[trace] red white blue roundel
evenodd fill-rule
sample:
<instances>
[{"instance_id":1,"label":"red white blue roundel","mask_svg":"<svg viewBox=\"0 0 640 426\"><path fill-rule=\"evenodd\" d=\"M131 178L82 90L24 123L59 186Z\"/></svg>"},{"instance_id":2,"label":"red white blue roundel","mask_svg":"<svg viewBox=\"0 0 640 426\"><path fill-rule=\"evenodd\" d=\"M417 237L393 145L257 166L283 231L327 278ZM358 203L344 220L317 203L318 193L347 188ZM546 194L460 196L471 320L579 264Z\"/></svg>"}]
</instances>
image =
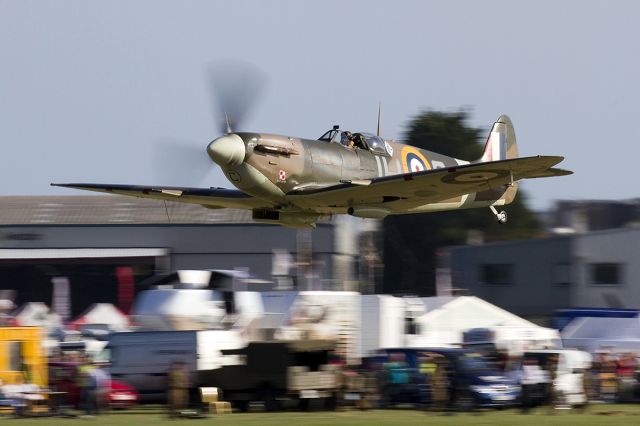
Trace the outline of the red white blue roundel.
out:
<instances>
[{"instance_id":1,"label":"red white blue roundel","mask_svg":"<svg viewBox=\"0 0 640 426\"><path fill-rule=\"evenodd\" d=\"M418 172L432 169L427 159L417 148L409 146L402 147L402 166L404 172Z\"/></svg>"}]
</instances>

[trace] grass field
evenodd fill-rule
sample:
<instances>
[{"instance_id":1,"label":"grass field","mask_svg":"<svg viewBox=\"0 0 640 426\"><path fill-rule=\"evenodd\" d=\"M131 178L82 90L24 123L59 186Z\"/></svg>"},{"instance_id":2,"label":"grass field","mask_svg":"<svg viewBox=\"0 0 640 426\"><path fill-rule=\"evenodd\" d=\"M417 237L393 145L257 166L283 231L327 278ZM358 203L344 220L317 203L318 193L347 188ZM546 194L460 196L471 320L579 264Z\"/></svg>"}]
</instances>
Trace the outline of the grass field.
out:
<instances>
[{"instance_id":1,"label":"grass field","mask_svg":"<svg viewBox=\"0 0 640 426\"><path fill-rule=\"evenodd\" d=\"M501 425L578 425L582 426L597 425L640 425L640 405L594 405L587 414L558 410L555 415L550 415L542 408L529 415L523 415L517 410L491 411L480 413L455 414L450 416L428 415L422 412L408 409L386 410L326 412L303 412L230 414L199 419L188 419L170 420L161 408L149 407L126 411L115 412L92 418L28 418L16 420L14 424L23 426L40 425L68 425L89 424L97 426L108 425L144 426L148 425L211 424L223 426L320 425L326 426L347 425L486 425L494 426ZM0 418L0 424L6 421L13 423L8 417Z\"/></svg>"}]
</instances>

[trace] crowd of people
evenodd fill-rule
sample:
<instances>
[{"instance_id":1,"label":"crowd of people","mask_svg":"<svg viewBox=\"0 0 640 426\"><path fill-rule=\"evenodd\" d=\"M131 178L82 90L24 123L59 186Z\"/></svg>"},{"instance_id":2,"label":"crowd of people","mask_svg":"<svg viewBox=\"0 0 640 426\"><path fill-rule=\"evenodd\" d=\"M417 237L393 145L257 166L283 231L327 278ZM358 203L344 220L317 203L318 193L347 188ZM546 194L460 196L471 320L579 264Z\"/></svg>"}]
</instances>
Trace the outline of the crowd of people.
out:
<instances>
[{"instance_id":1,"label":"crowd of people","mask_svg":"<svg viewBox=\"0 0 640 426\"><path fill-rule=\"evenodd\" d=\"M448 413L491 406L518 407L526 414L536 407L545 407L549 410L577 408L584 410L592 403L613 403L640 402L640 354L626 353L619 354L602 352L594 355L592 362L581 365L564 365L568 362L560 357L560 352L541 351L518 357L511 357L497 352L483 355L463 352L476 358L471 364L449 355L425 352L417 355L414 361L408 360L402 352L390 353L384 362L374 363L364 368L352 369L345 366L342 371L343 378L342 395L343 405L350 405L349 397L358 401L357 406L386 408L399 404L411 404L431 412ZM494 399L479 400L479 394L472 389L478 388L465 368L480 368L478 375L491 373L504 377L503 386L517 386L517 391L510 394L506 391Z\"/></svg>"},{"instance_id":2,"label":"crowd of people","mask_svg":"<svg viewBox=\"0 0 640 426\"><path fill-rule=\"evenodd\" d=\"M544 406L551 412L559 408L585 408L594 403L640 402L640 354L628 353L598 352L584 365L573 365L562 359L560 351L533 351L520 357L511 357L499 352L482 354L461 350L417 351L412 355L399 351L372 358L357 368L343 364L337 371L336 408L352 406L360 409L375 408L387 408L402 404L409 404L429 412L450 414L459 411L495 406L518 407L526 414L536 407ZM38 406L43 405L59 413L74 408L85 416L94 416L108 408L111 380L107 366L102 363L91 362L87 357L77 356L72 359L50 359L49 364L49 386L45 390L32 382L32 374L27 367L23 374L11 383L0 384L0 407L11 407L18 416L33 414ZM177 361L170 366L167 377L167 408L170 417L177 417L195 401L189 401L190 380L187 364ZM480 388L474 377L492 376L498 385L499 397L480 400L476 388Z\"/></svg>"},{"instance_id":3,"label":"crowd of people","mask_svg":"<svg viewBox=\"0 0 640 426\"><path fill-rule=\"evenodd\" d=\"M618 354L605 352L601 352L596 354L587 375L587 387L586 391L591 400L607 402L635 402L640 401L640 353L622 353Z\"/></svg>"},{"instance_id":4,"label":"crowd of people","mask_svg":"<svg viewBox=\"0 0 640 426\"><path fill-rule=\"evenodd\" d=\"M0 385L0 406L10 409L14 415L19 416L43 414L69 414L71 409L78 409L85 417L95 416L108 407L108 396L110 391L111 381L108 369L104 363L91 361L88 357L76 354L64 358L52 357L49 362L49 378L47 387L40 386L33 381L33 370L26 365L21 373L10 383Z\"/></svg>"}]
</instances>

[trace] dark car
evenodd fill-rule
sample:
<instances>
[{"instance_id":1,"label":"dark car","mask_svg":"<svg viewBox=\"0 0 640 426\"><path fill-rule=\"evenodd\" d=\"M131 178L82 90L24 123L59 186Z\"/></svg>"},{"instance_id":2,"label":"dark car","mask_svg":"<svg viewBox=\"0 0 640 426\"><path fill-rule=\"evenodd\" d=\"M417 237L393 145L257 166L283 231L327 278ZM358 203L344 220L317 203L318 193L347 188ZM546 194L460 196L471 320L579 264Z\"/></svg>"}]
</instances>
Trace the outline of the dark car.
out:
<instances>
[{"instance_id":1,"label":"dark car","mask_svg":"<svg viewBox=\"0 0 640 426\"><path fill-rule=\"evenodd\" d=\"M447 369L449 405L465 408L480 407L501 407L513 405L519 402L520 394L520 387L517 381L504 375L475 352L466 349L450 348L395 348L382 350L387 357L392 357L396 354L402 354L407 370L410 375L406 385L401 387L398 393L400 400L388 401L392 403L413 403L417 405L429 405L431 401L431 395L429 387L427 374L420 372L420 358L426 354L437 354L444 357L447 361Z\"/></svg>"},{"instance_id":2,"label":"dark car","mask_svg":"<svg viewBox=\"0 0 640 426\"><path fill-rule=\"evenodd\" d=\"M51 362L48 364L49 374L49 385L57 391L66 392L65 405L78 407L80 400L80 389L78 385L77 380L80 374L79 368L81 364L77 362L64 362ZM129 408L137 404L139 399L138 392L131 386L124 382L117 380L111 380L107 382L108 393L105 400L111 408Z\"/></svg>"}]
</instances>

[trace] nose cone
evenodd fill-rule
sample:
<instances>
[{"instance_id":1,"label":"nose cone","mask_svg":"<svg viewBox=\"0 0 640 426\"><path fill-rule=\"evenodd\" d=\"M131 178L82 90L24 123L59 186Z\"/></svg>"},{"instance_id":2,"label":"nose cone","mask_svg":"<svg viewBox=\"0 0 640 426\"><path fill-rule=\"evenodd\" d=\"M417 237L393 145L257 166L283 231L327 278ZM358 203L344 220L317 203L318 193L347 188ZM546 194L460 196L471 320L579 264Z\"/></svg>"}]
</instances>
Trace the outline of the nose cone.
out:
<instances>
[{"instance_id":1,"label":"nose cone","mask_svg":"<svg viewBox=\"0 0 640 426\"><path fill-rule=\"evenodd\" d=\"M246 154L246 150L244 142L237 134L228 134L214 140L208 145L207 150L208 154L213 161L222 167L238 166L243 162Z\"/></svg>"}]
</instances>

